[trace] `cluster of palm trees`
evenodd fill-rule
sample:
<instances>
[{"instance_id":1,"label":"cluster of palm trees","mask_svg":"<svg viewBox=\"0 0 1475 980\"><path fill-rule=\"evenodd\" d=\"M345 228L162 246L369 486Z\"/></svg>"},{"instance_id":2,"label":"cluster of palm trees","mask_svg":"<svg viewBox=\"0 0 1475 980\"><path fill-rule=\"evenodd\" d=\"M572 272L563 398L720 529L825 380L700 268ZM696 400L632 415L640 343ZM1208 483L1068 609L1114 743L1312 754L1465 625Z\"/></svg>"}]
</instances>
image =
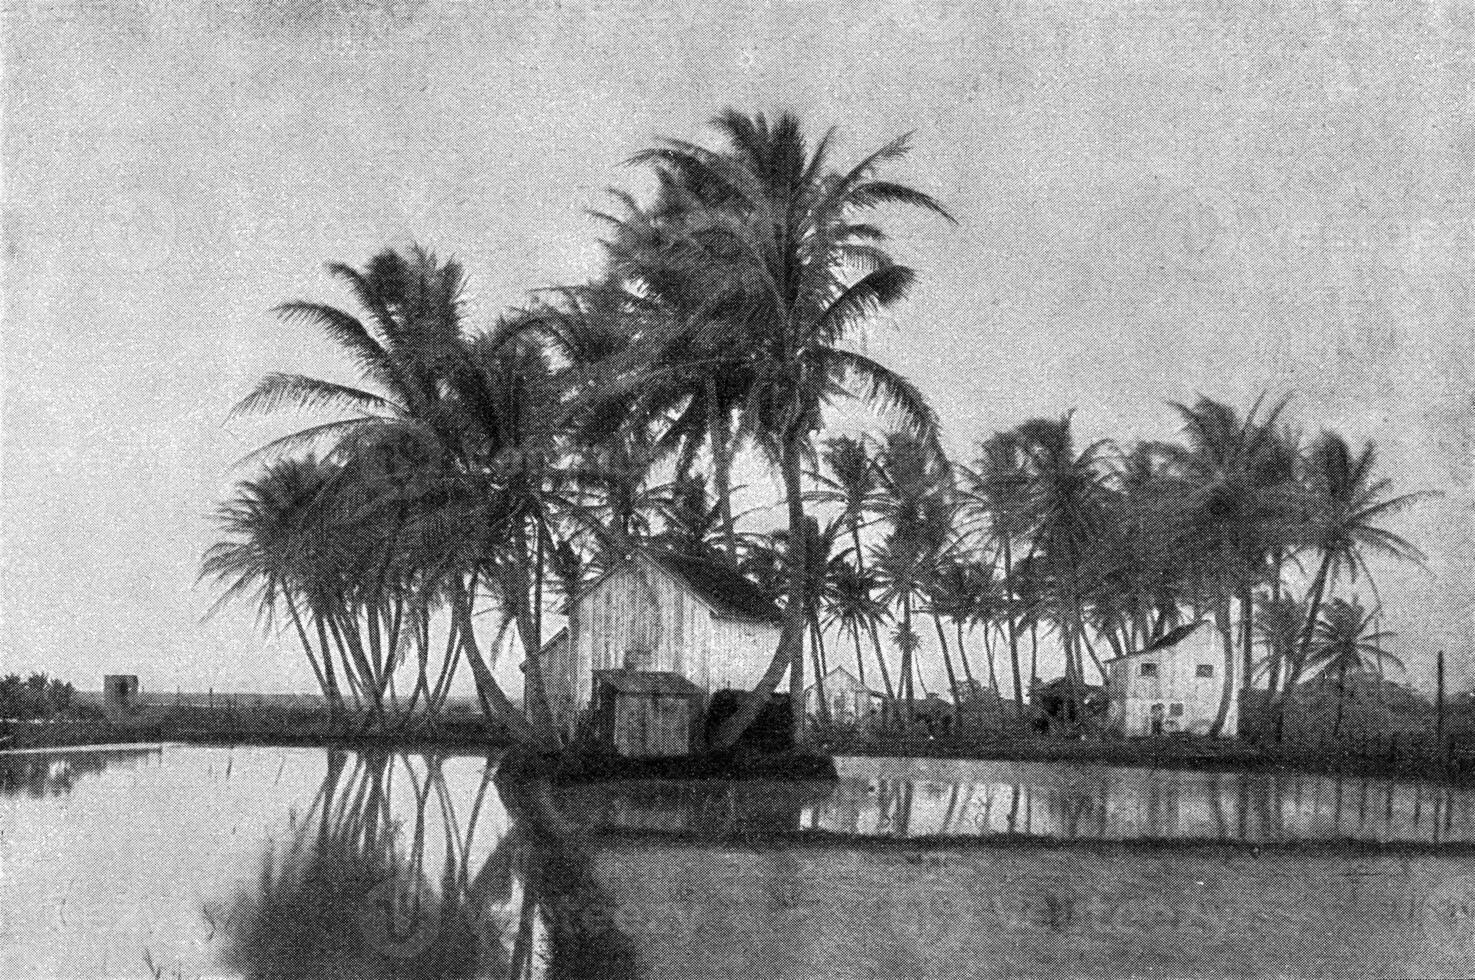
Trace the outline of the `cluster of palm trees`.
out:
<instances>
[{"instance_id":1,"label":"cluster of palm trees","mask_svg":"<svg viewBox=\"0 0 1475 980\"><path fill-rule=\"evenodd\" d=\"M756 448L779 472L788 508L784 636L757 691L717 734L719 744L735 741L788 671L802 691L805 615L803 470L828 403L848 393L876 405L936 452L936 421L918 391L904 379L844 343L868 315L904 298L916 275L885 252L886 232L869 217L888 204L946 213L930 196L879 175L908 150L903 136L844 170L833 165L832 132L810 144L796 119L726 112L713 121L727 144L719 150L667 139L632 160L653 170L659 187L647 205L618 192L619 213L599 215L610 226L604 271L588 285L555 289L482 331L464 324L465 271L425 250L383 251L362 268L329 266L354 296L356 313L317 302L287 302L277 312L325 332L348 353L364 380L357 387L294 374L269 374L236 409L243 413L293 408L335 411L337 417L270 443L257 454L263 465L219 511L224 539L206 555L204 574L225 582L225 597L253 596L264 614L290 621L331 706L362 708L372 720L437 712L462 665L471 670L483 708L521 742L549 751L560 749L539 662L543 613L555 593L573 594L586 576L633 546L655 511L681 511L698 457L711 461L724 554L737 556L729 472L735 452ZM525 669L525 712L516 707L493 676L499 644L476 638L479 613L491 608L500 616L497 632L520 643ZM675 473L663 490L650 486L655 472Z\"/></svg>"},{"instance_id":2,"label":"cluster of palm trees","mask_svg":"<svg viewBox=\"0 0 1475 980\"><path fill-rule=\"evenodd\" d=\"M519 742L548 752L561 749L540 665L544 615L633 548L654 543L734 563L783 602L782 638L753 696L716 733L717 747L733 743L787 675L797 736L804 737L805 665L824 678L827 635L850 639L863 681L869 659L892 701L911 707L921 678L921 617L930 617L955 705L988 688L1027 697L1021 648L1028 637L1033 681L1041 635L1053 635L1073 691L1107 655L1141 647L1187 616L1212 615L1223 635L1227 664L1239 645L1249 686L1262 609L1275 616L1300 570L1314 569L1292 636L1267 641L1267 685L1284 692L1314 663L1323 608L1342 579L1361 572L1367 551L1416 558L1417 552L1379 522L1409 502L1375 474L1373 446L1356 453L1330 433L1304 449L1274 409L1241 413L1210 399L1179 407L1185 438L1172 444L1078 446L1069 417L1033 420L985 440L972 467L948 463L933 412L915 386L847 343L868 316L905 298L917 275L891 258L877 209L907 205L953 220L931 196L880 175L909 148L903 136L844 169L833 166L832 131L811 144L795 118L726 112L715 118L721 149L668 139L632 158L657 179L650 202L616 192L600 276L584 285L551 289L482 330L466 324L464 268L420 248L381 251L362 268L330 264L357 310L301 300L277 307L282 318L322 330L348 354L363 380L355 386L294 374L268 374L235 411L318 410L333 417L265 445L252 457L260 466L218 510L223 539L205 555L204 574L225 583L223 600L250 595L268 621L291 626L333 711L353 709L374 724L413 718L434 724L461 669L470 669L483 710ZM744 452L766 460L778 478L787 520L771 533L738 533L732 464ZM842 395L868 402L890 423L885 437L820 439L827 406ZM521 707L497 683L495 665L519 647L526 681ZM982 634L986 670L977 678L965 642ZM1006 680L995 663L1007 651Z\"/></svg>"},{"instance_id":3,"label":"cluster of palm trees","mask_svg":"<svg viewBox=\"0 0 1475 980\"><path fill-rule=\"evenodd\" d=\"M1171 404L1183 427L1177 441L1119 444L1104 440L1080 445L1070 417L1031 420L983 440L970 466L929 462L921 444L904 434L879 442L843 438L829 442L815 497L837 504L840 513L819 541L850 540L812 592L825 598L825 620L853 638L861 671L860 638L869 635L886 693L904 701L916 682L916 612L929 613L955 705L960 708L984 688L1013 698L1020 713L1038 676L1041 636L1047 636L1074 696L1106 677L1105 661L1145 647L1186 622L1211 619L1222 639L1225 682L1215 732L1222 727L1236 688L1262 687L1278 715L1288 694L1305 679L1334 677L1341 690L1348 675L1402 664L1384 650L1378 612L1353 595L1332 597L1339 584L1369 578L1367 560L1373 555L1419 561L1419 550L1386 526L1387 519L1419 498L1417 494L1396 495L1378 471L1375 445L1354 452L1342 436L1326 431L1308 443L1283 419L1285 401L1266 408L1262 399L1245 411L1202 396L1193 405ZM892 623L898 682L894 688L877 632ZM975 679L964 638L981 635L986 671ZM943 624L955 626L951 649Z\"/></svg>"}]
</instances>

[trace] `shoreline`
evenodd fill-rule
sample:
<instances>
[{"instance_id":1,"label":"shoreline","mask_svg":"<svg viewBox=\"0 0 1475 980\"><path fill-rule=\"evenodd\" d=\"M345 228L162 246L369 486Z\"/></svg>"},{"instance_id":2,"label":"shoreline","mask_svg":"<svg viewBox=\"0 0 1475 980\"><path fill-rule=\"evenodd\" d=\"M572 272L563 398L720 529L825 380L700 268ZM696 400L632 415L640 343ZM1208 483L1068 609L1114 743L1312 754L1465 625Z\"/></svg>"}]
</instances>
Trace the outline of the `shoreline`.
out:
<instances>
[{"instance_id":1,"label":"shoreline","mask_svg":"<svg viewBox=\"0 0 1475 980\"><path fill-rule=\"evenodd\" d=\"M976 739L879 738L864 740L818 740L810 751L767 757L732 753L643 760L575 753L553 764L514 763L514 768L568 782L645 779L834 779L833 757L1081 764L1206 772L1292 774L1400 779L1463 787L1475 785L1475 767L1450 765L1444 759L1422 755L1368 756L1351 751L1292 745L1259 745L1232 741L1208 742L1198 739L1099 741L1017 736ZM285 720L200 725L197 720L141 719L63 721L46 724L0 723L0 754L89 748L122 749L145 745L270 746L392 751L517 751L510 739L475 720L447 722L434 731L357 732L320 721L307 723Z\"/></svg>"}]
</instances>

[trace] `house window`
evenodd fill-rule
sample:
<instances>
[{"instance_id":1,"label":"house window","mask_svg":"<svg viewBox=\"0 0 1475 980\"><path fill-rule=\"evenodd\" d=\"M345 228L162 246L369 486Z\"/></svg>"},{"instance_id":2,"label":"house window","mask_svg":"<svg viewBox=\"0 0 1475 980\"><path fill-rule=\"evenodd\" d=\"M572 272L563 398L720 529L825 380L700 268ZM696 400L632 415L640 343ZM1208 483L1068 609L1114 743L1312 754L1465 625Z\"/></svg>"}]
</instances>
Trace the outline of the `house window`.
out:
<instances>
[{"instance_id":1,"label":"house window","mask_svg":"<svg viewBox=\"0 0 1475 980\"><path fill-rule=\"evenodd\" d=\"M1158 677L1158 664L1155 662L1144 662L1140 665L1139 672L1139 676L1144 677Z\"/></svg>"},{"instance_id":2,"label":"house window","mask_svg":"<svg viewBox=\"0 0 1475 980\"><path fill-rule=\"evenodd\" d=\"M1170 717L1181 717L1184 713L1184 705L1181 703L1171 703L1169 707L1169 711L1168 713Z\"/></svg>"},{"instance_id":3,"label":"house window","mask_svg":"<svg viewBox=\"0 0 1475 980\"><path fill-rule=\"evenodd\" d=\"M1214 675L1214 666L1211 664L1198 664L1196 668L1196 676L1199 678L1212 678Z\"/></svg>"}]
</instances>

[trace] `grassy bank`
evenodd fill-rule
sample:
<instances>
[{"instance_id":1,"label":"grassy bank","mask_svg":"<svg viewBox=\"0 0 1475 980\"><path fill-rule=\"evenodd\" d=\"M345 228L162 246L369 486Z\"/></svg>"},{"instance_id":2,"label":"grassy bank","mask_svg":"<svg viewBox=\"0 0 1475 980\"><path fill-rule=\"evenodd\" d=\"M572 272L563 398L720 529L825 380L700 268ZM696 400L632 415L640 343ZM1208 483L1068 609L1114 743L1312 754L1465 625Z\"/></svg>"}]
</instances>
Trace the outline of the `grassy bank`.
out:
<instances>
[{"instance_id":1,"label":"grassy bank","mask_svg":"<svg viewBox=\"0 0 1475 980\"><path fill-rule=\"evenodd\" d=\"M80 745L173 742L210 745L337 746L353 748L447 748L470 749L500 748L510 744L500 726L490 727L478 716L460 716L443 719L431 727L419 722L371 728L366 717L332 719L325 713L263 708L237 710L173 707L152 709L130 716L115 718L70 718L28 722L0 722L0 750L71 747Z\"/></svg>"}]
</instances>

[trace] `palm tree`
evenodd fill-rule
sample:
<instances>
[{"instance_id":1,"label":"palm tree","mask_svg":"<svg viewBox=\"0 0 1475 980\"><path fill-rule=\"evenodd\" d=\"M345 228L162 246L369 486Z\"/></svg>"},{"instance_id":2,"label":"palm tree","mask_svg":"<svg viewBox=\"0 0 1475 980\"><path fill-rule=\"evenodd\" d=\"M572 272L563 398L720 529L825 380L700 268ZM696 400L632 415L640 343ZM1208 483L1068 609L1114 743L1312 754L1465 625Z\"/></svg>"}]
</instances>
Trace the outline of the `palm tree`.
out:
<instances>
[{"instance_id":1,"label":"palm tree","mask_svg":"<svg viewBox=\"0 0 1475 980\"><path fill-rule=\"evenodd\" d=\"M1299 656L1299 641L1305 617L1306 603L1285 592L1278 594L1263 592L1257 596L1257 613L1255 619L1255 629L1267 651L1267 657L1264 669L1267 679L1267 691L1271 697L1278 697L1284 679L1286 689L1293 688L1306 664Z\"/></svg>"},{"instance_id":2,"label":"palm tree","mask_svg":"<svg viewBox=\"0 0 1475 980\"><path fill-rule=\"evenodd\" d=\"M929 610L932 614L940 648L949 659L947 639L940 622L944 618L950 619L954 626L956 646L964 677L964 700L973 697L977 690L964 642L964 628L969 624L981 622L984 626L985 646L988 657L989 687L997 696L999 689L988 634L992 628L995 611L992 576L990 565L966 555L954 546L936 565L923 581Z\"/></svg>"},{"instance_id":3,"label":"palm tree","mask_svg":"<svg viewBox=\"0 0 1475 980\"><path fill-rule=\"evenodd\" d=\"M1167 520L1176 529L1196 566L1195 573L1210 602L1223 640L1225 680L1220 706L1210 733L1217 736L1227 717L1233 696L1235 648L1233 606L1237 601L1240 611L1240 648L1248 671L1253 669L1253 591L1268 575L1271 553L1293 539L1300 502L1294 458L1278 438L1277 421L1286 404L1284 399L1259 418L1263 397L1243 416L1226 404L1201 396L1193 406L1171 403L1184 422L1185 445L1163 446L1182 483Z\"/></svg>"},{"instance_id":4,"label":"palm tree","mask_svg":"<svg viewBox=\"0 0 1475 980\"><path fill-rule=\"evenodd\" d=\"M1017 712L1022 715L1025 701L1019 646L1021 626L1020 605L1010 590L1014 580L1014 546L1022 537L1025 530L1030 483L1024 449L1016 432L1000 432L981 443L981 454L973 470L966 470L967 484L962 497L965 513L974 513L984 525L985 538L991 543L1002 565L1002 601L999 607L1005 621Z\"/></svg>"},{"instance_id":5,"label":"palm tree","mask_svg":"<svg viewBox=\"0 0 1475 980\"><path fill-rule=\"evenodd\" d=\"M331 469L313 457L270 462L259 477L238 482L234 496L219 506L214 520L225 537L206 552L199 578L214 578L226 587L224 593L209 610L211 615L231 599L254 592L259 618L268 625L278 607L285 606L325 699L335 716L343 705L326 637L320 652L314 649L303 623L299 604L311 589L312 556L308 552L309 537L304 526L311 516L311 506L331 476Z\"/></svg>"},{"instance_id":6,"label":"palm tree","mask_svg":"<svg viewBox=\"0 0 1475 980\"><path fill-rule=\"evenodd\" d=\"M731 466L743 433L734 434L732 422L751 392L754 378L744 344L736 341L744 325L727 317L700 280L694 280L679 266L667 262L665 252L673 239L679 242L701 206L688 189L675 186L673 172L662 170L656 204L644 211L628 194L615 193L626 209L625 217L596 213L614 228L614 237L606 243L610 285L621 290L622 328L629 341L618 355L594 362L595 385L590 400L594 416L620 420L620 425L659 432L657 445L663 454L680 453L679 469L686 470L704 443L711 457L724 548L730 560L736 560L738 543L732 504Z\"/></svg>"},{"instance_id":7,"label":"palm tree","mask_svg":"<svg viewBox=\"0 0 1475 980\"><path fill-rule=\"evenodd\" d=\"M894 702L896 694L879 640L879 627L888 617L886 606L877 597L882 584L874 572L861 570L844 561L841 555L838 564L831 572L823 628L837 627L842 634L849 633L853 639L859 680L865 686L866 676L861 638L863 632L869 634L889 705Z\"/></svg>"},{"instance_id":8,"label":"palm tree","mask_svg":"<svg viewBox=\"0 0 1475 980\"><path fill-rule=\"evenodd\" d=\"M258 452L267 456L326 442L330 460L353 465L354 478L341 485L356 498L345 513L361 525L357 540L378 543L334 556L336 565L317 577L328 634L348 651L377 711L379 697L392 687L405 613L403 588L416 581L423 597L449 600L457 643L473 672L484 708L517 736L552 747L553 733L537 663L538 619L531 608L541 589L541 561L528 582L532 550L541 556L547 543L546 521L539 525L540 479L550 461L552 440L541 428L530 438L528 419L561 420L545 355L524 338L525 326L504 324L492 333L470 338L461 327L464 270L416 246L406 255L385 249L360 270L335 262L328 271L348 285L364 317L322 303L295 301L276 308L284 319L316 325L347 351L371 388L357 388L292 374L270 374L235 409L236 414L286 408L339 410L350 417L308 428L271 442ZM513 611L529 660L529 725L498 686L474 639L470 606L487 586ZM361 639L353 622L360 615L367 629Z\"/></svg>"},{"instance_id":9,"label":"palm tree","mask_svg":"<svg viewBox=\"0 0 1475 980\"><path fill-rule=\"evenodd\" d=\"M788 601L782 638L769 667L748 700L717 732L716 746L730 745L749 726L787 671L790 679L795 738L804 739L803 680L804 586L802 461L811 453L823 406L840 394L852 394L894 411L903 425L935 444L936 426L931 410L911 383L870 358L840 345L868 315L903 299L917 277L911 269L895 263L881 247L885 233L857 216L888 203L918 206L948 218L943 207L923 192L875 176L880 167L906 154L908 138L895 139L843 173L831 167L829 133L811 148L796 117L785 112L777 120L726 110L713 121L729 145L720 151L672 138L636 155L632 162L652 166L668 192L664 206L679 219L661 222L657 247L641 248L638 259L642 280L701 283L709 299L703 307L713 321L734 326L718 346L729 361L741 350L744 369L753 375L737 423L778 469L786 497L790 547Z\"/></svg>"},{"instance_id":10,"label":"palm tree","mask_svg":"<svg viewBox=\"0 0 1475 980\"><path fill-rule=\"evenodd\" d=\"M932 455L926 443L906 433L891 433L879 458L880 487L877 508L890 526L874 562L884 585L882 600L900 611L897 635L900 640L899 692L906 700L908 720L915 715L915 653L920 645L913 627L913 612L928 601L928 586L934 570L943 559L951 542L953 523L946 461ZM945 645L942 650L955 705L958 699L958 685L949 652Z\"/></svg>"},{"instance_id":11,"label":"palm tree","mask_svg":"<svg viewBox=\"0 0 1475 980\"><path fill-rule=\"evenodd\" d=\"M1354 581L1359 571L1366 572L1365 553L1372 552L1403 560L1423 561L1423 554L1407 540L1379 524L1424 496L1418 493L1390 496L1391 480L1375 476L1377 453L1375 443L1368 442L1356 455L1340 435L1325 431L1312 447L1308 457L1306 509L1301 519L1306 542L1320 557L1311 586L1298 648L1299 658L1304 661L1309 657L1326 592L1344 569Z\"/></svg>"},{"instance_id":12,"label":"palm tree","mask_svg":"<svg viewBox=\"0 0 1475 980\"><path fill-rule=\"evenodd\" d=\"M1069 413L1056 419L1033 419L1022 424L1016 431L1027 458L1028 491L1025 515L1027 534L1043 575L1044 596L1061 636L1065 660L1065 675L1078 714L1080 705L1079 687L1083 681L1084 607L1090 589L1083 575L1089 554L1098 539L1103 522L1103 506L1108 476L1099 461L1105 441L1093 442L1077 452Z\"/></svg>"},{"instance_id":13,"label":"palm tree","mask_svg":"<svg viewBox=\"0 0 1475 980\"><path fill-rule=\"evenodd\" d=\"M1332 734L1334 738L1340 734L1345 708L1347 675L1380 668L1389 663L1403 670L1401 660L1382 649L1383 642L1396 634L1377 629L1378 608L1366 611L1355 598L1350 601L1338 598L1327 605L1317 623L1308 666L1320 668L1318 677L1327 678L1335 677L1338 691L1338 706Z\"/></svg>"}]
</instances>

